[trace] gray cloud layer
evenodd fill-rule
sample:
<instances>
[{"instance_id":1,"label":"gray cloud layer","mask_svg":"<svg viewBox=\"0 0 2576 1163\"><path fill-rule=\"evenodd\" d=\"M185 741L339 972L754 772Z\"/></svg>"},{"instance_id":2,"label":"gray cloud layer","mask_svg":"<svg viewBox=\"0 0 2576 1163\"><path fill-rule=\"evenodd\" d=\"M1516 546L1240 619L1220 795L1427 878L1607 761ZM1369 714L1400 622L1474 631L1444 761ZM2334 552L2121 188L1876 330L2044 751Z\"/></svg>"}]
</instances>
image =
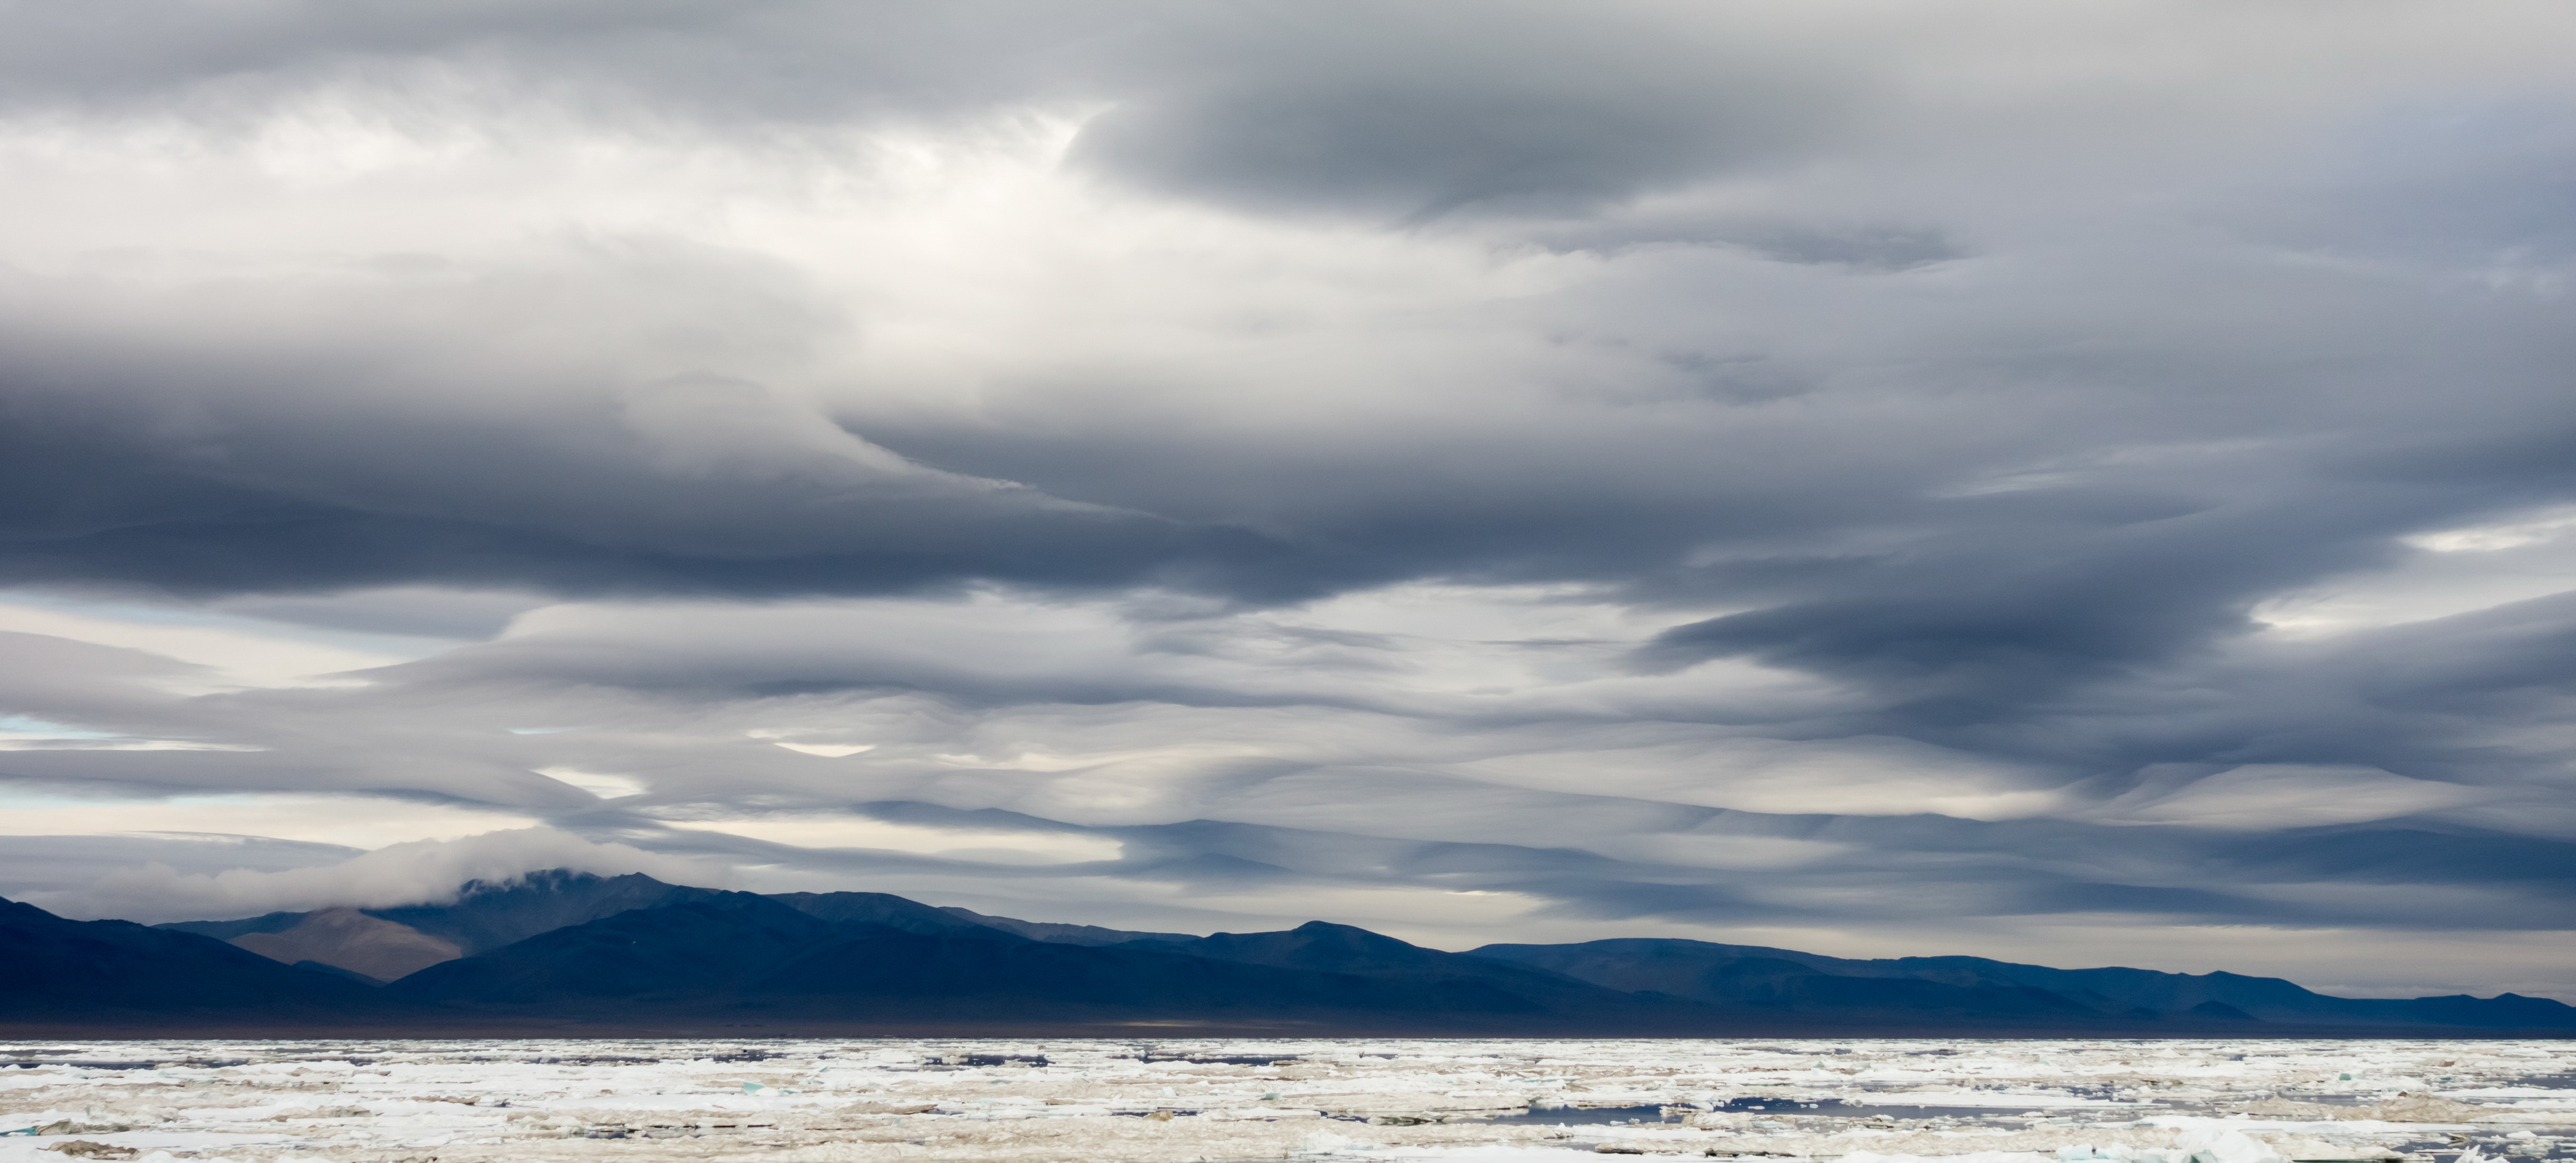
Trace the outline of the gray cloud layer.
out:
<instances>
[{"instance_id":1,"label":"gray cloud layer","mask_svg":"<svg viewBox=\"0 0 2576 1163\"><path fill-rule=\"evenodd\" d=\"M1321 908L1461 939L1617 920L1908 951L1942 917L1995 953L2152 960L2111 933L2157 933L2196 967L2302 964L2229 925L2390 960L2398 989L2447 946L2492 952L2491 986L2576 990L2524 943L2568 930L2576 411L2565 294L2576 247L2561 10L2506 4L2472 27L2399 8L1919 6L1475 5L269 5L256 13L148 3L0 10L0 145L22 214L0 230L0 578L37 613L9 623L0 712L77 730L0 755L0 773L45 796L376 796L797 876L1167 928ZM64 623L62 612L377 652L337 685L241 680L221 653ZM343 858L326 845L242 859L270 871ZM43 839L122 861L138 842Z\"/></svg>"}]
</instances>

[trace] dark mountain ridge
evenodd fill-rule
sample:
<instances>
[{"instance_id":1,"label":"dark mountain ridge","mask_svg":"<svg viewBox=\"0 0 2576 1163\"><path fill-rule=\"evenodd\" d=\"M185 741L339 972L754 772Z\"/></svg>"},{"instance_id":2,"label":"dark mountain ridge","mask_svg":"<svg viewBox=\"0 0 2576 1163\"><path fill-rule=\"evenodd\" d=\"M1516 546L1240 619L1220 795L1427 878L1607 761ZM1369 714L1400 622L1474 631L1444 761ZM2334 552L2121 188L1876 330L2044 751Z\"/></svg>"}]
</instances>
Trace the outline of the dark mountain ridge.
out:
<instances>
[{"instance_id":1,"label":"dark mountain ridge","mask_svg":"<svg viewBox=\"0 0 2576 1163\"><path fill-rule=\"evenodd\" d=\"M797 893L769 894L765 899L775 901L826 922L872 924L916 934L957 934L999 938L1008 935L1007 931L956 915L949 911L889 894L867 892Z\"/></svg>"},{"instance_id":2,"label":"dark mountain ridge","mask_svg":"<svg viewBox=\"0 0 2576 1163\"><path fill-rule=\"evenodd\" d=\"M939 910L980 925L1002 929L1032 939L1083 945L1107 945L1139 940L1194 940L1193 935L1183 934L1118 930L1097 926L1048 922L1034 922L986 915L956 906L944 906Z\"/></svg>"},{"instance_id":3,"label":"dark mountain ridge","mask_svg":"<svg viewBox=\"0 0 2576 1163\"><path fill-rule=\"evenodd\" d=\"M596 1015L650 1010L706 1018L751 1013L901 1024L1003 1020L1044 1022L1219 1021L1309 1024L1332 1029L1596 1029L1626 1019L1621 1028L1646 1031L1678 1019L1704 1025L1717 1015L1707 1007L1632 997L1546 972L1421 949L1359 930L1346 930L1372 946L1370 963L1355 973L1298 964L1296 955L1255 960L1196 955L1141 942L1104 946L1041 941L967 922L927 923L913 902L872 894L822 894L862 899L779 898L724 893L620 914L421 970L386 989L394 999L493 1014ZM1407 959L1455 961L1450 973L1405 972L1390 967ZM1294 934L1254 935L1261 938L1314 937L1312 924ZM1268 943L1293 950L1300 940Z\"/></svg>"},{"instance_id":4,"label":"dark mountain ridge","mask_svg":"<svg viewBox=\"0 0 2576 1163\"><path fill-rule=\"evenodd\" d=\"M1632 992L1604 987L1552 971L1424 948L1355 927L1313 920L1290 931L1247 934L1218 933L1207 937L1134 941L1108 948L1181 955L1233 963L1370 978L1417 980L1433 984L1453 998L1484 997L1493 1004L1527 1012L1575 1011L1648 1014L1668 1009L1670 999L1644 998Z\"/></svg>"},{"instance_id":5,"label":"dark mountain ridge","mask_svg":"<svg viewBox=\"0 0 2576 1163\"><path fill-rule=\"evenodd\" d=\"M2506 993L2494 998L2351 999L2317 994L2286 980L2218 972L2197 975L2114 967L2068 970L1965 956L1847 959L1765 947L1728 945L1683 939L1626 938L1560 945L1487 945L1468 954L1545 968L1613 989L1656 991L1712 1003L1805 1009L1839 1000L1849 1007L1996 1017L2048 1006L2142 1020L2177 1018L2328 1025L2576 1028L2576 1006Z\"/></svg>"},{"instance_id":6,"label":"dark mountain ridge","mask_svg":"<svg viewBox=\"0 0 2576 1163\"><path fill-rule=\"evenodd\" d=\"M0 905L0 1022L197 1027L215 1021L418 1031L771 1029L1123 1032L1171 1024L1197 1032L1728 1036L1818 1034L2207 1036L2497 1032L2576 1035L2576 1007L2517 995L2379 1000L2326 997L2279 979L2112 968L2064 970L1967 957L1847 959L1770 948L1644 937L1561 945L1491 945L1462 954L1428 949L1356 927L1314 921L1285 932L1188 936L1020 921L866 892L750 894L553 870L498 883L468 883L451 904L330 910L161 926L66 921L26 905Z\"/></svg>"}]
</instances>

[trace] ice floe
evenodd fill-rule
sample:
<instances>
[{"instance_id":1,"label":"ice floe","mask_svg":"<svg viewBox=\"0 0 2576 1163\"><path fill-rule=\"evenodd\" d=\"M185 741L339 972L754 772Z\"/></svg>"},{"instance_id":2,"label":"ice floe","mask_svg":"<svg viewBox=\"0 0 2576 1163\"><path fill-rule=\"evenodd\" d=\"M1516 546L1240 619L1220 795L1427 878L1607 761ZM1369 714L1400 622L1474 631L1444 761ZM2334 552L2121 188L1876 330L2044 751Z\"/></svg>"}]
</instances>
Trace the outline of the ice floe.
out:
<instances>
[{"instance_id":1,"label":"ice floe","mask_svg":"<svg viewBox=\"0 0 2576 1163\"><path fill-rule=\"evenodd\" d=\"M828 1040L800 1041L176 1041L0 1045L0 1163L66 1163L76 1157L150 1163L547 1163L615 1157L832 1163L886 1159L1097 1160L1560 1160L1585 1153L1884 1163L2535 1163L2576 1149L2576 1044L2549 1042L1782 1040Z\"/></svg>"}]
</instances>

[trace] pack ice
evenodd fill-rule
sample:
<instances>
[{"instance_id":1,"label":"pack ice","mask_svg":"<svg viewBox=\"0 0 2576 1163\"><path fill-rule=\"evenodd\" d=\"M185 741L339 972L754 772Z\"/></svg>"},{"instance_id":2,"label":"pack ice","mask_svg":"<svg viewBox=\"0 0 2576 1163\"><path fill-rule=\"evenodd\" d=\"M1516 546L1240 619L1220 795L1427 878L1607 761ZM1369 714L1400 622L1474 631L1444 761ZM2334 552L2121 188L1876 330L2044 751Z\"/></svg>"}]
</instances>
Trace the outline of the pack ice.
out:
<instances>
[{"instance_id":1,"label":"pack ice","mask_svg":"<svg viewBox=\"0 0 2576 1163\"><path fill-rule=\"evenodd\" d=\"M872 1160L1548 1159L1586 1153L1891 1163L2297 1163L2407 1159L2422 1163L2519 1163L2567 1156L2576 1128L2576 1047L2556 1041L1856 1041L1214 1040L1071 1040L111 1042L0 1047L0 1163L66 1163L69 1159L262 1163L540 1163L593 1159Z\"/></svg>"}]
</instances>

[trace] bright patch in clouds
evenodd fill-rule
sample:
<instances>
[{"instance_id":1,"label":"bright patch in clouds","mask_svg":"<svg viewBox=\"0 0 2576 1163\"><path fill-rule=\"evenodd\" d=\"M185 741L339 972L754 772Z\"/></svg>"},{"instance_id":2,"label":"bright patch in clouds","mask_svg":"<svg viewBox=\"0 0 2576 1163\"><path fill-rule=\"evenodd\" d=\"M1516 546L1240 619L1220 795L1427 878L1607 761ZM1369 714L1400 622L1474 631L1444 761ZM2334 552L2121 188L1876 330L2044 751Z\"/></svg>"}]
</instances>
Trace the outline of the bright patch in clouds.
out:
<instances>
[{"instance_id":1,"label":"bright patch in clouds","mask_svg":"<svg viewBox=\"0 0 2576 1163\"><path fill-rule=\"evenodd\" d=\"M41 605L0 600L0 632L35 634L143 652L183 663L155 681L157 685L181 694L215 693L250 688L336 685L350 682L342 673L404 661L402 655L351 649L312 640L316 635L282 626L265 626L245 619L142 607L50 602Z\"/></svg>"},{"instance_id":2,"label":"bright patch in clouds","mask_svg":"<svg viewBox=\"0 0 2576 1163\"><path fill-rule=\"evenodd\" d=\"M911 825L858 817L802 817L673 821L674 831L709 831L802 848L856 848L885 850L966 862L1009 865L1079 863L1114 860L1122 855L1122 845L1114 839L1068 833L955 830Z\"/></svg>"},{"instance_id":3,"label":"bright patch in clouds","mask_svg":"<svg viewBox=\"0 0 2576 1163\"><path fill-rule=\"evenodd\" d=\"M873 745L799 743L779 741L774 745L791 751L828 758L839 758L862 753L873 749Z\"/></svg>"},{"instance_id":4,"label":"bright patch in clouds","mask_svg":"<svg viewBox=\"0 0 2576 1163\"><path fill-rule=\"evenodd\" d=\"M532 817L492 809L330 796L224 794L129 802L13 794L0 814L0 835L37 836L155 833L215 834L265 837L369 849L414 840L452 840L536 823Z\"/></svg>"},{"instance_id":5,"label":"bright patch in clouds","mask_svg":"<svg viewBox=\"0 0 2576 1163\"><path fill-rule=\"evenodd\" d=\"M2576 512L2554 510L2545 514L2506 523L2469 527L2410 536L2403 539L2406 544L2438 553L2487 552L2520 548L2556 540L2576 531Z\"/></svg>"},{"instance_id":6,"label":"bright patch in clouds","mask_svg":"<svg viewBox=\"0 0 2576 1163\"><path fill-rule=\"evenodd\" d=\"M639 794L647 789L642 781L629 776L588 772L566 767L539 768L538 773L603 798L616 798Z\"/></svg>"},{"instance_id":7,"label":"bright patch in clouds","mask_svg":"<svg viewBox=\"0 0 2576 1163\"><path fill-rule=\"evenodd\" d=\"M2114 801L2100 809L2101 818L2137 823L2156 823L2255 831L2381 820L2476 804L2497 797L2492 791L2440 782L2411 779L2376 769L2298 765L2247 765L2195 780L2171 791L2145 790Z\"/></svg>"}]
</instances>

